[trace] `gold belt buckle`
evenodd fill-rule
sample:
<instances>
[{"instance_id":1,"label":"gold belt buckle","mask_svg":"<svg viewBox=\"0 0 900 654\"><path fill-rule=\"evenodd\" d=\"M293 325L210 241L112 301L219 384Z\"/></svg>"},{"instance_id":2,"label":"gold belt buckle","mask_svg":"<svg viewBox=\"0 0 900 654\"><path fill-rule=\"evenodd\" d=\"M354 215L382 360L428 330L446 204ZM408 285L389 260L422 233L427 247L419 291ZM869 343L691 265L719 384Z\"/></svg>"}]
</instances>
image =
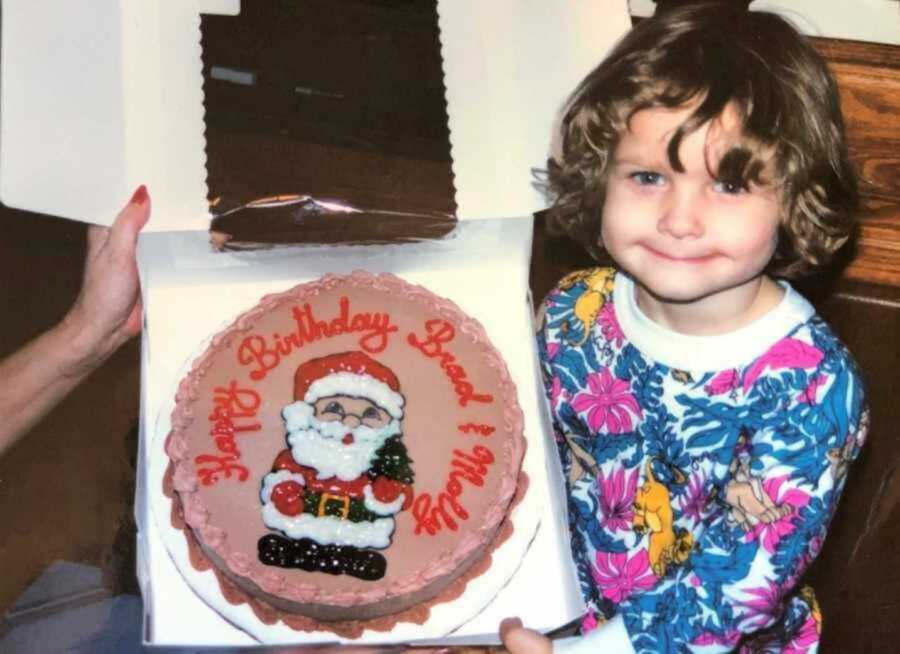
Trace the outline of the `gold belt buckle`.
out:
<instances>
[{"instance_id":1,"label":"gold belt buckle","mask_svg":"<svg viewBox=\"0 0 900 654\"><path fill-rule=\"evenodd\" d=\"M348 516L350 508L350 497L347 495L340 495L323 492L320 498L317 514L319 518L324 516L327 503L332 500L341 502L342 506L340 515L341 519L346 519Z\"/></svg>"}]
</instances>

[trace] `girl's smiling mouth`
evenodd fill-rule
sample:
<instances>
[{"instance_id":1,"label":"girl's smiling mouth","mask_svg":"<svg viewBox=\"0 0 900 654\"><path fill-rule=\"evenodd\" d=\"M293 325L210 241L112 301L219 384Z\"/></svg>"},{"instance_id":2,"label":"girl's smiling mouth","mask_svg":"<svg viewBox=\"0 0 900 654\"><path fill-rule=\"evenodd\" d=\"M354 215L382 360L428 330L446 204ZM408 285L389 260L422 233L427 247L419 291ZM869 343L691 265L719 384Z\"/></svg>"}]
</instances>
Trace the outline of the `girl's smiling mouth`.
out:
<instances>
[{"instance_id":1,"label":"girl's smiling mouth","mask_svg":"<svg viewBox=\"0 0 900 654\"><path fill-rule=\"evenodd\" d=\"M669 261L687 264L701 264L711 261L719 256L717 253L713 253L696 256L685 256L669 254L647 244L642 243L640 246L656 257Z\"/></svg>"}]
</instances>

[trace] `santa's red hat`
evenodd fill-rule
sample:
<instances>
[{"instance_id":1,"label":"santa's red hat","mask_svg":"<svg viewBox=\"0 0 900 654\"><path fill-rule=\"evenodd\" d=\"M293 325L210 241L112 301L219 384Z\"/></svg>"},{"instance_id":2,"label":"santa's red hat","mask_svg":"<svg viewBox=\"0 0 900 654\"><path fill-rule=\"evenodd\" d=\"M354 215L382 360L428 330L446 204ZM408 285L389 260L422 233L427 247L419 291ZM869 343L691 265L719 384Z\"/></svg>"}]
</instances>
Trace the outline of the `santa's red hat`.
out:
<instances>
[{"instance_id":1,"label":"santa's red hat","mask_svg":"<svg viewBox=\"0 0 900 654\"><path fill-rule=\"evenodd\" d=\"M400 393L399 381L394 373L387 367L361 351L348 351L310 360L301 364L296 371L294 381L294 399L312 405L319 399L335 395L345 395L369 399L390 414L393 418L400 419L403 415L404 398Z\"/></svg>"}]
</instances>

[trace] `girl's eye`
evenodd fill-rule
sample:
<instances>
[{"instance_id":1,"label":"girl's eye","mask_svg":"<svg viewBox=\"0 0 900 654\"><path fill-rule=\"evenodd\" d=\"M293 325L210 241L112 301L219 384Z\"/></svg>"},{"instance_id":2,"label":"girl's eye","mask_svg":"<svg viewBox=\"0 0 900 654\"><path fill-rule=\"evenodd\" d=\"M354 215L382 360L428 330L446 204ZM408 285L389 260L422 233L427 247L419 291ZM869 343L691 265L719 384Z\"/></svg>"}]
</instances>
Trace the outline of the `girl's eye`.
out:
<instances>
[{"instance_id":1,"label":"girl's eye","mask_svg":"<svg viewBox=\"0 0 900 654\"><path fill-rule=\"evenodd\" d=\"M730 195L736 195L748 190L746 184L742 181L735 181L719 180L715 182L714 189L718 192Z\"/></svg>"},{"instance_id":2,"label":"girl's eye","mask_svg":"<svg viewBox=\"0 0 900 654\"><path fill-rule=\"evenodd\" d=\"M364 419L380 419L380 414L378 410L372 407L369 407L364 411L363 416Z\"/></svg>"},{"instance_id":3,"label":"girl's eye","mask_svg":"<svg viewBox=\"0 0 900 654\"><path fill-rule=\"evenodd\" d=\"M660 186L665 182L665 178L662 174L650 171L637 171L629 175L630 178L638 184L642 186Z\"/></svg>"},{"instance_id":4,"label":"girl's eye","mask_svg":"<svg viewBox=\"0 0 900 654\"><path fill-rule=\"evenodd\" d=\"M340 415L344 415L345 412L342 406L339 402L329 402L325 408L325 413L334 413Z\"/></svg>"}]
</instances>

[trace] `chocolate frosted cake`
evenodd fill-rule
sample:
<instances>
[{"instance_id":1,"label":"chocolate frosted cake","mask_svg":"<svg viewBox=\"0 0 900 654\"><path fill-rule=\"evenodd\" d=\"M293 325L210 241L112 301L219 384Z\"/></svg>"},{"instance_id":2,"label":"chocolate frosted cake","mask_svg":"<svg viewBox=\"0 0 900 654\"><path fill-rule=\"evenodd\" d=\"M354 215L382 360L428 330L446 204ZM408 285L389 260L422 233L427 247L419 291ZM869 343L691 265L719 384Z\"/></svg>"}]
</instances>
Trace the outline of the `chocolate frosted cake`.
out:
<instances>
[{"instance_id":1,"label":"chocolate frosted cake","mask_svg":"<svg viewBox=\"0 0 900 654\"><path fill-rule=\"evenodd\" d=\"M524 451L523 418L506 365L479 324L451 302L393 276L356 272L349 276L327 276L264 299L215 337L180 385L166 448L170 463L165 485L172 499L174 524L184 527L196 567L213 566L230 601L247 601L264 621L280 620L297 629L327 629L355 636L365 627L389 627L398 620L425 620L428 605L460 593L467 580L490 564L490 552L510 526L507 517L515 496L525 490L520 471Z\"/></svg>"}]
</instances>

